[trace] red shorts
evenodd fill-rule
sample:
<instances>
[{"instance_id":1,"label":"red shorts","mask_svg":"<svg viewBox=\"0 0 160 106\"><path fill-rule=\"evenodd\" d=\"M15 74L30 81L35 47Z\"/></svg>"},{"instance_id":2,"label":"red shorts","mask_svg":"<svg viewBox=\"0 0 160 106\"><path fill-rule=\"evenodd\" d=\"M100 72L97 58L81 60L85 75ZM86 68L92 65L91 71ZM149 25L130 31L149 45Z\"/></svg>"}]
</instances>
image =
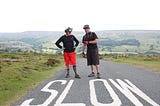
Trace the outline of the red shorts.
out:
<instances>
[{"instance_id":1,"label":"red shorts","mask_svg":"<svg viewBox=\"0 0 160 106\"><path fill-rule=\"evenodd\" d=\"M67 66L72 65L76 65L76 53L74 52L64 52L63 57L64 55L65 65Z\"/></svg>"}]
</instances>

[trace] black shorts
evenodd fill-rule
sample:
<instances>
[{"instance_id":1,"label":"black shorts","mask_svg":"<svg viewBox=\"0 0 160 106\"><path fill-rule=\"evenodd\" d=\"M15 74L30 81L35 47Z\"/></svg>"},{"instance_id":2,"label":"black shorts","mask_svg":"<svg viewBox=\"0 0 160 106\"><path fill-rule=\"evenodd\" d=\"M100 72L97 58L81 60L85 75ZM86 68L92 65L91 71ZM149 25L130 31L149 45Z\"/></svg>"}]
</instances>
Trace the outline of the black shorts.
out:
<instances>
[{"instance_id":1,"label":"black shorts","mask_svg":"<svg viewBox=\"0 0 160 106\"><path fill-rule=\"evenodd\" d=\"M87 65L99 65L99 55L97 47L96 49L87 49Z\"/></svg>"}]
</instances>

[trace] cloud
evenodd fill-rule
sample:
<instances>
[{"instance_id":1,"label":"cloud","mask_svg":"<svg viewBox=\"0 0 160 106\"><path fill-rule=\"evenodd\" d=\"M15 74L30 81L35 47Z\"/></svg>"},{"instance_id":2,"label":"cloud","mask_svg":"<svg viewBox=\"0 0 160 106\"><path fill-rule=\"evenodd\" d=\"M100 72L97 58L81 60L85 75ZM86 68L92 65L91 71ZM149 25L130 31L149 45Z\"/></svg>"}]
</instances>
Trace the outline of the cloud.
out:
<instances>
[{"instance_id":1,"label":"cloud","mask_svg":"<svg viewBox=\"0 0 160 106\"><path fill-rule=\"evenodd\" d=\"M68 26L75 27L75 30L81 30L81 27L85 24L89 24L93 26L98 26L97 28L105 29L106 28L110 29L114 28L117 29L126 28L130 27L130 29L134 28L151 29L160 29L160 15L158 14L160 9L159 5L159 0L147 0L149 1L143 0L1 0L0 3L0 11L1 15L0 22L0 32L11 31L15 31L38 30L64 30L64 28Z\"/></svg>"}]
</instances>

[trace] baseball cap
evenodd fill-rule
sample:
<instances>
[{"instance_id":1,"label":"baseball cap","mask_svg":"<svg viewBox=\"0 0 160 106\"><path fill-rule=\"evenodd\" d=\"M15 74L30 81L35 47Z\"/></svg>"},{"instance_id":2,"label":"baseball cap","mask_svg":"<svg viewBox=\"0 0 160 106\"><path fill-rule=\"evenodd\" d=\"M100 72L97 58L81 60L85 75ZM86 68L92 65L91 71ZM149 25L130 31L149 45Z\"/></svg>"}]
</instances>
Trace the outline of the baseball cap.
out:
<instances>
[{"instance_id":1,"label":"baseball cap","mask_svg":"<svg viewBox=\"0 0 160 106\"><path fill-rule=\"evenodd\" d=\"M84 25L83 29L90 29L89 25Z\"/></svg>"},{"instance_id":2,"label":"baseball cap","mask_svg":"<svg viewBox=\"0 0 160 106\"><path fill-rule=\"evenodd\" d=\"M65 29L65 32L72 32L72 28L68 27L69 28Z\"/></svg>"}]
</instances>

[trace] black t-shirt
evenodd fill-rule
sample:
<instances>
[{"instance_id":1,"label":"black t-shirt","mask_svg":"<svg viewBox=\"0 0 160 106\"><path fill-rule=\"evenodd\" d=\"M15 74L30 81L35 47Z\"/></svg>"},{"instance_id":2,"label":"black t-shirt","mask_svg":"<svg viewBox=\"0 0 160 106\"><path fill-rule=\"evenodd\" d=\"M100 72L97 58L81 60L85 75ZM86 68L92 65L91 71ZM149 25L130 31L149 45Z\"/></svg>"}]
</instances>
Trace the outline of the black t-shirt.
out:
<instances>
[{"instance_id":1,"label":"black t-shirt","mask_svg":"<svg viewBox=\"0 0 160 106\"><path fill-rule=\"evenodd\" d=\"M55 44L56 44L57 47L62 48L61 44L60 46L61 41L63 44L64 49L65 47L64 52L74 52L75 50L74 46L76 46L77 47L79 43L79 42L74 35L71 35L69 36L64 35L60 37ZM75 40L75 45L74 43Z\"/></svg>"},{"instance_id":2,"label":"black t-shirt","mask_svg":"<svg viewBox=\"0 0 160 106\"><path fill-rule=\"evenodd\" d=\"M88 33L87 33L83 36L82 43L84 43L84 41L92 41L99 38L97 36L95 33L96 32L90 32ZM97 44L88 44L87 47L89 49L94 49L98 48Z\"/></svg>"}]
</instances>

